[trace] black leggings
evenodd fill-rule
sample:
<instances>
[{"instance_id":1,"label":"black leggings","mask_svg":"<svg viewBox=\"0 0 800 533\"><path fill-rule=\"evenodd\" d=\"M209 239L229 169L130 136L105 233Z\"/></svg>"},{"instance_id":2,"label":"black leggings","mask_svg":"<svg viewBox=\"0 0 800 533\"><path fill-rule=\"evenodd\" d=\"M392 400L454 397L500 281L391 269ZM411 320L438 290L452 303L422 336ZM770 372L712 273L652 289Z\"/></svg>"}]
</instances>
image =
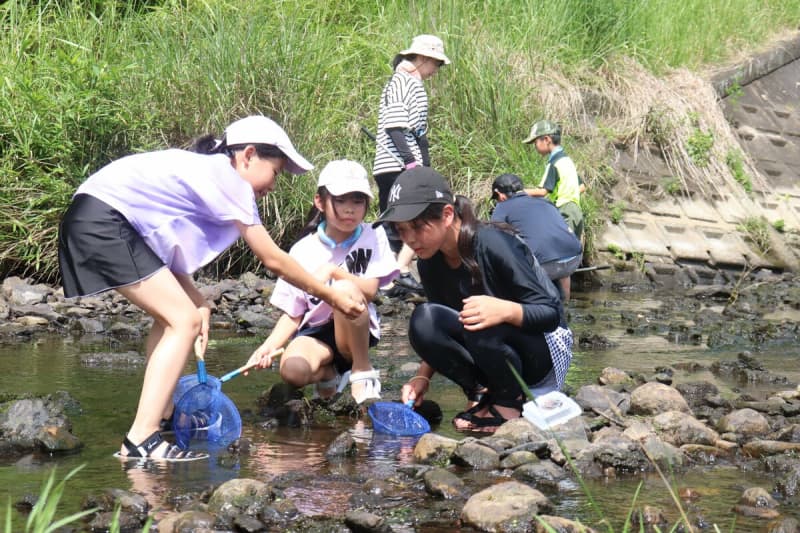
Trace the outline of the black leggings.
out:
<instances>
[{"instance_id":1,"label":"black leggings","mask_svg":"<svg viewBox=\"0 0 800 533\"><path fill-rule=\"evenodd\" d=\"M387 208L389 195L392 186L401 172L393 172L378 174L374 176L377 185L379 190L379 208L381 213ZM386 223L384 227L392 250L395 254L399 252L403 244L395 232L392 224Z\"/></svg>"},{"instance_id":2,"label":"black leggings","mask_svg":"<svg viewBox=\"0 0 800 533\"><path fill-rule=\"evenodd\" d=\"M528 385L535 384L544 379L553 367L551 356L543 332L527 333L516 327L506 323L475 332L466 331L459 321L457 311L441 304L424 303L418 305L412 313L409 326L409 340L416 353L435 370L453 381L461 387L469 399L476 399L475 393L485 386L490 392L493 404L508 407L518 407L522 389L507 365L509 360Z\"/></svg>"}]
</instances>

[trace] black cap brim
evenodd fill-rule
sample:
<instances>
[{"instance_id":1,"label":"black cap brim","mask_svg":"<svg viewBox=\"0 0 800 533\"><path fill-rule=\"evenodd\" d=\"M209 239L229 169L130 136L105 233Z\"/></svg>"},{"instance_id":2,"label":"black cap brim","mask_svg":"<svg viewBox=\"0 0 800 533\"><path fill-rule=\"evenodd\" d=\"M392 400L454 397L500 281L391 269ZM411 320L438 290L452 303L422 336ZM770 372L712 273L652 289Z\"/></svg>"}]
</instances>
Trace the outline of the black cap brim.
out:
<instances>
[{"instance_id":1,"label":"black cap brim","mask_svg":"<svg viewBox=\"0 0 800 533\"><path fill-rule=\"evenodd\" d=\"M372 225L374 228L386 222L403 222L412 220L418 217L431 203L423 203L421 204L411 204L391 206L387 208L384 212L380 214L378 218Z\"/></svg>"}]
</instances>

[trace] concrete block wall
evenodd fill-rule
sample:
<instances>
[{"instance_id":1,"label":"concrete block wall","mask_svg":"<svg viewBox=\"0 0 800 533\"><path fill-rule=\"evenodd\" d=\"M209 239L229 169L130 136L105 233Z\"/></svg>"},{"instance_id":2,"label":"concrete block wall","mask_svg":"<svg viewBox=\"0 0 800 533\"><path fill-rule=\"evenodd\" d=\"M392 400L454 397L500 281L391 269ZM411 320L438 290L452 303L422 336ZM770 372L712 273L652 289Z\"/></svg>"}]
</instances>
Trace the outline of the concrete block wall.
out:
<instances>
[{"instance_id":1,"label":"concrete block wall","mask_svg":"<svg viewBox=\"0 0 800 533\"><path fill-rule=\"evenodd\" d=\"M626 207L622 220L616 225L609 220L597 238L597 250L618 249L627 253L640 253L657 262L677 264L705 264L711 267L797 269L800 264L800 248L790 239L773 236L769 257L763 257L743 237L737 226L746 218L763 216L771 223L782 220L787 231L800 233L800 95L800 37L784 46L752 60L742 68L723 73L724 79L713 81L721 93L723 109L739 138L742 150L751 156L767 187L756 187L752 195L743 195L741 190L723 190L706 199L695 196L676 196L652 201L651 205ZM618 153L613 165L616 172L644 192L660 186L661 181L674 178L664 161L652 151L643 151L635 158L624 152ZM730 90L740 82L740 90Z\"/></svg>"}]
</instances>

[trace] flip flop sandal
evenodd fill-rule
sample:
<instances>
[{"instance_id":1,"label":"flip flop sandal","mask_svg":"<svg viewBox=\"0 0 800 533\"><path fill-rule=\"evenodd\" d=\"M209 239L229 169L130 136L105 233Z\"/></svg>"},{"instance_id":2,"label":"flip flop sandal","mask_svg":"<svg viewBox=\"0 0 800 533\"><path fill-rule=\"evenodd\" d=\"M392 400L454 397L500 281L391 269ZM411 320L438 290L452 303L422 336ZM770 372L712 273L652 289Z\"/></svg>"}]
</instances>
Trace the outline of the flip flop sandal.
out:
<instances>
[{"instance_id":1,"label":"flip flop sandal","mask_svg":"<svg viewBox=\"0 0 800 533\"><path fill-rule=\"evenodd\" d=\"M454 417L454 423L457 418L468 422L470 427L460 428L456 426L456 430L461 431L473 431L487 433L492 433L504 423L508 421L497 411L493 405L489 405L487 409L492 416L486 417L479 417L476 414L479 409L472 412L466 411ZM490 430L491 427L495 429Z\"/></svg>"},{"instance_id":2,"label":"flip flop sandal","mask_svg":"<svg viewBox=\"0 0 800 533\"><path fill-rule=\"evenodd\" d=\"M169 444L163 457L152 457L150 454L165 442L159 431L156 431L139 444L135 444L126 437L123 441L123 446L127 452L126 454L114 453L115 457L128 461L128 460L139 461L144 459L156 461L177 462L183 462L207 459L209 455L203 452L196 452L180 449L177 445Z\"/></svg>"}]
</instances>

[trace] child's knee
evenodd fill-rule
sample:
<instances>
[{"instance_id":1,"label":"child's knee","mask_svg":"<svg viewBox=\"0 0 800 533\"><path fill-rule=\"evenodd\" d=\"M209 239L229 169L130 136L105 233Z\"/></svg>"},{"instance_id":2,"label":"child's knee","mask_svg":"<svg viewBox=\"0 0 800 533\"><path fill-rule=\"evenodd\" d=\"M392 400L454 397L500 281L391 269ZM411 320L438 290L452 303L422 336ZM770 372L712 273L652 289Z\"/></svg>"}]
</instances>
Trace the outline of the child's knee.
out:
<instances>
[{"instance_id":1,"label":"child's knee","mask_svg":"<svg viewBox=\"0 0 800 533\"><path fill-rule=\"evenodd\" d=\"M283 381L294 387L302 387L309 384L311 379L311 365L302 357L297 356L293 357L285 357L281 362L280 371L280 375Z\"/></svg>"}]
</instances>

